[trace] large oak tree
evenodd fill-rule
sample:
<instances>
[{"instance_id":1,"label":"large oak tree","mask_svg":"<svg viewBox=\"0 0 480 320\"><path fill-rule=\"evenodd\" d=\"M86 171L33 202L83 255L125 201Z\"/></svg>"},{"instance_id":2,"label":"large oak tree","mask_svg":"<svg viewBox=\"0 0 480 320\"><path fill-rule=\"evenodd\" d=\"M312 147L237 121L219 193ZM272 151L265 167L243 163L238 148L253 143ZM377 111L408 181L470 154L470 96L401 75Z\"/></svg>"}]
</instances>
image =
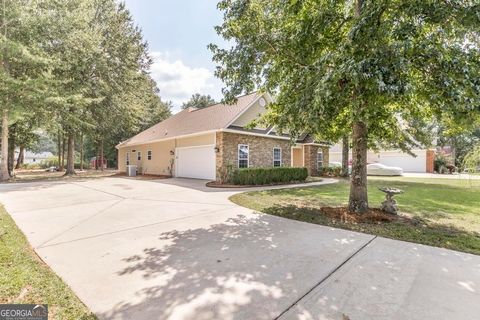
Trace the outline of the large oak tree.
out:
<instances>
[{"instance_id":1,"label":"large oak tree","mask_svg":"<svg viewBox=\"0 0 480 320\"><path fill-rule=\"evenodd\" d=\"M469 0L438 1L434 0L366 0L344 1L314 0L223 0L217 5L224 15L224 23L216 31L233 46L227 49L209 45L219 66L216 73L228 86L224 91L227 100L233 100L236 95L256 89L272 92L276 99L263 119L296 136L304 131L319 133L335 142L350 127L353 157L349 209L361 213L368 209L366 169L368 147L396 147L406 151L423 142L428 135L426 123L435 118L466 126L480 115L480 88L477 82L480 75L480 57L478 44L480 39L480 6L477 1Z\"/></svg>"}]
</instances>

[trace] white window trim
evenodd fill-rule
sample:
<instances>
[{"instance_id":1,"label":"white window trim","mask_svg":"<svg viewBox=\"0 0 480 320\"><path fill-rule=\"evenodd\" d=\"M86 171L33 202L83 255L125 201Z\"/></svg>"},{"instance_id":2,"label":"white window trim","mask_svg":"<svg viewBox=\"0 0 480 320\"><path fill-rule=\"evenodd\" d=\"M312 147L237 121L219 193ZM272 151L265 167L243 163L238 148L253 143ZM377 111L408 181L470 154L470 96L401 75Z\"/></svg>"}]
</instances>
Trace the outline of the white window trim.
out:
<instances>
[{"instance_id":1,"label":"white window trim","mask_svg":"<svg viewBox=\"0 0 480 320\"><path fill-rule=\"evenodd\" d=\"M152 150L148 150L147 153L147 159L148 161L152 160L153 156L152 157L153 153Z\"/></svg>"},{"instance_id":2,"label":"white window trim","mask_svg":"<svg viewBox=\"0 0 480 320\"><path fill-rule=\"evenodd\" d=\"M321 150L317 151L317 156L316 160L317 164L317 170L321 168L323 168L324 157L323 152L324 151L319 151ZM319 162L318 157L319 154L322 154L321 162L321 166L319 166Z\"/></svg>"},{"instance_id":3,"label":"white window trim","mask_svg":"<svg viewBox=\"0 0 480 320\"><path fill-rule=\"evenodd\" d=\"M142 157L142 155L141 151L138 151L137 154L137 161L141 161Z\"/></svg>"},{"instance_id":4,"label":"white window trim","mask_svg":"<svg viewBox=\"0 0 480 320\"><path fill-rule=\"evenodd\" d=\"M240 168L240 160L247 160L247 168L248 168L250 163L249 158L250 153L249 146L248 144L238 144L237 149L237 167ZM240 147L242 147L244 146L248 148L247 157L246 159L240 159Z\"/></svg>"},{"instance_id":5,"label":"white window trim","mask_svg":"<svg viewBox=\"0 0 480 320\"><path fill-rule=\"evenodd\" d=\"M273 157L273 167L275 167L275 161L279 161L280 163L279 167L283 166L282 165L282 148L280 147L275 147L272 149ZM281 150L280 151L280 159L276 160L275 159L275 149Z\"/></svg>"}]
</instances>

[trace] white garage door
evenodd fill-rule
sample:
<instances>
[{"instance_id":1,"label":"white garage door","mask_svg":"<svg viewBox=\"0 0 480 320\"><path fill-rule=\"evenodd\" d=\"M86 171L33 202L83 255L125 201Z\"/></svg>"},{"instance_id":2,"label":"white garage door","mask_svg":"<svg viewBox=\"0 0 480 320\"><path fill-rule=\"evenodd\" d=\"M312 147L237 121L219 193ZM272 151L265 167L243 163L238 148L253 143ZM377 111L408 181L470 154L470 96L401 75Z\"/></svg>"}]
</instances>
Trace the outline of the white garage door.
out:
<instances>
[{"instance_id":1,"label":"white garage door","mask_svg":"<svg viewBox=\"0 0 480 320\"><path fill-rule=\"evenodd\" d=\"M374 162L378 162L385 165L389 166L393 166L402 168L404 172L426 172L426 151L422 150L417 151L413 151L418 157L413 157L407 154L399 152L383 152L379 154L372 154L371 155L369 151L368 159L370 163Z\"/></svg>"},{"instance_id":2,"label":"white garage door","mask_svg":"<svg viewBox=\"0 0 480 320\"><path fill-rule=\"evenodd\" d=\"M215 170L216 172L215 163L215 153L213 144L208 146L204 146L183 148L176 148L176 176L179 177L193 178L202 179L215 180Z\"/></svg>"}]
</instances>

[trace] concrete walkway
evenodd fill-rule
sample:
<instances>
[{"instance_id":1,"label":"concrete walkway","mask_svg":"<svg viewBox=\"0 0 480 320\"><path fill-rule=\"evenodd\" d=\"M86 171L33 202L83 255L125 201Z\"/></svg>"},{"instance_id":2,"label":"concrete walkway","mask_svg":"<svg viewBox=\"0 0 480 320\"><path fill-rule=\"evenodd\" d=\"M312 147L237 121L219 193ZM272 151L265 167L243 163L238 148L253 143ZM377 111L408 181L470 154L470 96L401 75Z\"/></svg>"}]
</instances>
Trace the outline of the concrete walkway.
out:
<instances>
[{"instance_id":1,"label":"concrete walkway","mask_svg":"<svg viewBox=\"0 0 480 320\"><path fill-rule=\"evenodd\" d=\"M213 189L204 186L205 181L182 179L145 181L120 178L106 178L79 182L53 182L10 184L0 186L0 199L37 252L71 287L100 319L418 319L476 319L480 313L480 257L447 250L397 241L255 213L230 202L228 197L242 190Z\"/></svg>"}]
</instances>

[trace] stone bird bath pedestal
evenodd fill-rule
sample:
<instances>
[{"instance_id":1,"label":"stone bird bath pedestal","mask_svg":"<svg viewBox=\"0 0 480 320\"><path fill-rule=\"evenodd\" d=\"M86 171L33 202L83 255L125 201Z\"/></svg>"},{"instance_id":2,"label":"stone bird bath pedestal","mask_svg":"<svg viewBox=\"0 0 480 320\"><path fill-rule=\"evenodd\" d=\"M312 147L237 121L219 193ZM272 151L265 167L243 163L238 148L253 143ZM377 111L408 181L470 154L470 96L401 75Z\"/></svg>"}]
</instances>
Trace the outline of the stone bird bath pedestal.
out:
<instances>
[{"instance_id":1,"label":"stone bird bath pedestal","mask_svg":"<svg viewBox=\"0 0 480 320\"><path fill-rule=\"evenodd\" d=\"M387 213L392 214L398 214L398 208L396 200L392 198L394 195L403 193L403 190L398 189L396 188L382 187L378 189L386 194L386 198L382 203L381 210Z\"/></svg>"}]
</instances>

